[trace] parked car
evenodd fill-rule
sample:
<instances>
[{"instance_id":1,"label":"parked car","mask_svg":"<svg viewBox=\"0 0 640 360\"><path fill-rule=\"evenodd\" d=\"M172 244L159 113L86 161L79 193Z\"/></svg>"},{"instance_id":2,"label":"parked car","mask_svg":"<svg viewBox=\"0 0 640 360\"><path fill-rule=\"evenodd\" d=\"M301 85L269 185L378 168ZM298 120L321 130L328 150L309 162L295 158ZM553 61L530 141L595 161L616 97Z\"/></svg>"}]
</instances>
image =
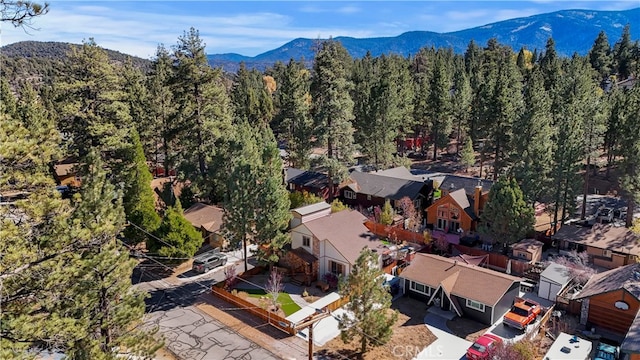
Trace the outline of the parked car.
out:
<instances>
[{"instance_id":1,"label":"parked car","mask_svg":"<svg viewBox=\"0 0 640 360\"><path fill-rule=\"evenodd\" d=\"M600 342L596 351L594 358L594 360L617 360L619 355L619 349L612 345Z\"/></svg>"},{"instance_id":2,"label":"parked car","mask_svg":"<svg viewBox=\"0 0 640 360\"><path fill-rule=\"evenodd\" d=\"M509 312L504 316L503 321L504 326L512 327L521 330L526 330L527 326L534 323L541 312L541 305L535 301L517 298L516 301Z\"/></svg>"},{"instance_id":3,"label":"parked car","mask_svg":"<svg viewBox=\"0 0 640 360\"><path fill-rule=\"evenodd\" d=\"M467 353L467 359L472 360L486 360L490 359L492 354L495 350L498 345L502 343L502 338L490 333L486 333L479 338L468 348Z\"/></svg>"},{"instance_id":4,"label":"parked car","mask_svg":"<svg viewBox=\"0 0 640 360\"><path fill-rule=\"evenodd\" d=\"M227 260L227 255L217 252L208 252L199 255L195 257L193 263L192 270L199 273L204 273L219 266L226 264Z\"/></svg>"},{"instance_id":5,"label":"parked car","mask_svg":"<svg viewBox=\"0 0 640 360\"><path fill-rule=\"evenodd\" d=\"M613 213L614 215L613 209L605 207L606 208L601 208L598 213L598 222L602 223L605 222L609 223L613 221Z\"/></svg>"}]
</instances>

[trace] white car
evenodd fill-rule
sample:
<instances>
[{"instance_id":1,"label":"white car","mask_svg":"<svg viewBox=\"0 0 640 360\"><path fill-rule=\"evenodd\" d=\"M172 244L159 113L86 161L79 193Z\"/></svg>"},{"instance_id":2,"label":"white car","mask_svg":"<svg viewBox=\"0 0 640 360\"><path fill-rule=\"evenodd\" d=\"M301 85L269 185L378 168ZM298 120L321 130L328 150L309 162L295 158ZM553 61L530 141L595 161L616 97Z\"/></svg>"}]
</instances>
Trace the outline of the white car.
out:
<instances>
[{"instance_id":1,"label":"white car","mask_svg":"<svg viewBox=\"0 0 640 360\"><path fill-rule=\"evenodd\" d=\"M605 223L609 223L613 221L613 209L605 207L606 208L601 208L598 213L598 222L602 223L607 222Z\"/></svg>"}]
</instances>

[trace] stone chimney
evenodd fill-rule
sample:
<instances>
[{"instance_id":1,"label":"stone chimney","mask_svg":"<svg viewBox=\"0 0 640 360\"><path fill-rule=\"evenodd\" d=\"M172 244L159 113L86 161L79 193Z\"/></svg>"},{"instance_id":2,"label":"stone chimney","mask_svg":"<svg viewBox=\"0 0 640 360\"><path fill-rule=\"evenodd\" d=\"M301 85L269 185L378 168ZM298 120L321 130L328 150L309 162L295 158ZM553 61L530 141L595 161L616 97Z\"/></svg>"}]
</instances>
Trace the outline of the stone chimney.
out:
<instances>
[{"instance_id":1,"label":"stone chimney","mask_svg":"<svg viewBox=\"0 0 640 360\"><path fill-rule=\"evenodd\" d=\"M475 187L474 196L473 201L474 199L474 207L473 209L476 216L479 216L480 204L482 190L482 186L479 180L479 184Z\"/></svg>"}]
</instances>

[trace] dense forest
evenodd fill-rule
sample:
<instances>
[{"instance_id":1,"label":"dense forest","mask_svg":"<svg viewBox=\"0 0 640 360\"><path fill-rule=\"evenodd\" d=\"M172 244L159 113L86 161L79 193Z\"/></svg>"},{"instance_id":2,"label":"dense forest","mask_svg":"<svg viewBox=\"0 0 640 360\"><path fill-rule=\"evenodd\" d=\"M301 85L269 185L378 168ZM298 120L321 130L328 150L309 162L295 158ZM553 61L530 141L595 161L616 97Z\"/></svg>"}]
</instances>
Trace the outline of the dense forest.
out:
<instances>
[{"instance_id":1,"label":"dense forest","mask_svg":"<svg viewBox=\"0 0 640 360\"><path fill-rule=\"evenodd\" d=\"M594 161L605 156L607 168L615 169L623 196L630 205L640 202L640 87L620 87L620 81L638 75L639 43L631 40L628 26L612 48L605 33L598 35L588 56L558 57L551 38L542 53L511 49L491 39L487 44L471 43L461 56L448 49L425 48L413 57L386 56L352 59L340 43L331 40L320 43L311 70L295 60L277 64L263 72L242 68L231 77L209 66L199 32L193 28L183 33L171 50L161 45L148 67L112 58L92 40L71 49L62 61L30 63L33 69L2 74L0 93L0 193L26 193L26 198L1 208L0 279L1 322L0 359L29 357L28 349L57 349L72 359L113 359L119 352L149 357L158 347L153 330L139 326L144 310L143 294L131 289L130 278L135 261L129 259L129 248L145 242L148 250L166 257L191 258L203 238L183 221L182 210L195 201L220 204L225 209L224 226L228 238L237 246L247 241L269 245L260 258L273 263L286 243L290 201L282 182L282 164L278 144L286 147L290 166L325 171L335 184L344 179L356 153L361 153L370 165L380 169L407 164L406 149L398 149L397 139L422 135L429 138L429 156L435 158L451 143L455 143L461 158L474 161L473 152L491 170L480 177L510 177L519 183L528 203L543 201L555 207L556 221L574 206L576 196L583 193ZM73 197L62 199L54 186L51 165L69 156L78 160L82 186ZM159 209L150 188L149 163L176 174L176 181L185 185L180 198L166 195ZM326 154L311 161L312 148L323 148ZM26 75L36 70L38 77Z\"/></svg>"}]
</instances>

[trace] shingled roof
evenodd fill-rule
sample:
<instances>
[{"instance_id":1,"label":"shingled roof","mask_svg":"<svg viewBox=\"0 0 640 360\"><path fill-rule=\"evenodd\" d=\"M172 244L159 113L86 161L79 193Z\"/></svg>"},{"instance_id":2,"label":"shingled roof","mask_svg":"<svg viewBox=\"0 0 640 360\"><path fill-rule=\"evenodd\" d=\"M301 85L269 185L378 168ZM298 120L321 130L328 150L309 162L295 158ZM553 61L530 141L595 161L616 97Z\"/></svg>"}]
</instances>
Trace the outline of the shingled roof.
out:
<instances>
[{"instance_id":1,"label":"shingled roof","mask_svg":"<svg viewBox=\"0 0 640 360\"><path fill-rule=\"evenodd\" d=\"M590 297L596 295L613 291L620 289L624 289L637 299L640 300L640 263L632 264L599 273L593 275L585 285L580 293L574 299L580 299Z\"/></svg>"},{"instance_id":2,"label":"shingled roof","mask_svg":"<svg viewBox=\"0 0 640 360\"><path fill-rule=\"evenodd\" d=\"M393 200L399 200L406 196L413 200L417 198L425 184L418 180L411 180L370 173L354 172L350 173L350 178L355 182L349 185L350 188L359 193Z\"/></svg>"},{"instance_id":3,"label":"shingled roof","mask_svg":"<svg viewBox=\"0 0 640 360\"><path fill-rule=\"evenodd\" d=\"M222 224L224 211L221 208L201 203L196 203L184 211L184 216L194 227L198 228L202 227L209 232L215 232L219 230Z\"/></svg>"},{"instance_id":4,"label":"shingled roof","mask_svg":"<svg viewBox=\"0 0 640 360\"><path fill-rule=\"evenodd\" d=\"M464 189L466 194L473 195L475 192L475 186L482 185L482 193L488 192L493 185L493 181L481 178L464 176L446 173L425 173L425 174L416 175L424 180L430 180L438 182L440 189L452 192L460 189Z\"/></svg>"},{"instance_id":5,"label":"shingled roof","mask_svg":"<svg viewBox=\"0 0 640 360\"><path fill-rule=\"evenodd\" d=\"M640 255L640 235L636 234L626 227L609 224L595 224L591 227L575 225L565 225L561 227L553 237L552 239L563 240L596 248L609 250L625 254Z\"/></svg>"},{"instance_id":6,"label":"shingled roof","mask_svg":"<svg viewBox=\"0 0 640 360\"><path fill-rule=\"evenodd\" d=\"M421 283L433 288L441 286L452 294L464 298L480 302L487 305L494 306L512 286L514 282L519 282L520 278L505 274L481 267L468 264L452 259L430 254L417 253L410 265L399 275L403 278Z\"/></svg>"}]
</instances>

